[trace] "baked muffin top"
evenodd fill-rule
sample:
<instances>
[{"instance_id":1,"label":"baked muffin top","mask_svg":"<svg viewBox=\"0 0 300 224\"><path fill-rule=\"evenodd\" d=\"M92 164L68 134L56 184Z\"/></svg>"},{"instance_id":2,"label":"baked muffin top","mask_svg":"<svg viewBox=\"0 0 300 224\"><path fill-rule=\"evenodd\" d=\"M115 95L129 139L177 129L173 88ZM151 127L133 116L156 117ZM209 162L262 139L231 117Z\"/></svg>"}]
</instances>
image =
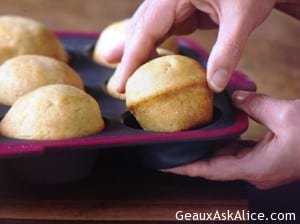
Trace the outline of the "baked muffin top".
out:
<instances>
[{"instance_id":1,"label":"baked muffin top","mask_svg":"<svg viewBox=\"0 0 300 224\"><path fill-rule=\"evenodd\" d=\"M63 83L75 86L81 89L85 88L84 87L83 82L80 77L78 73L66 64L60 61L53 58L48 57L39 55L21 55L10 59L4 62L0 67L0 104L10 105L17 99L24 94L37 88L46 85L59 83Z\"/></svg>"},{"instance_id":2,"label":"baked muffin top","mask_svg":"<svg viewBox=\"0 0 300 224\"><path fill-rule=\"evenodd\" d=\"M0 16L0 64L6 60L15 56L25 54L36 54L43 55L55 58L62 61L67 62L68 60L68 56L63 47L57 36L49 29L44 25L32 19L27 18L18 16L9 15Z\"/></svg>"},{"instance_id":3,"label":"baked muffin top","mask_svg":"<svg viewBox=\"0 0 300 224\"><path fill-rule=\"evenodd\" d=\"M55 84L41 87L22 96L15 102L0 123L0 133L4 136L20 139L51 140L55 140L79 137L94 134L101 131L104 127L104 122L102 118L100 109L96 100L83 91L73 86L62 84Z\"/></svg>"},{"instance_id":4,"label":"baked muffin top","mask_svg":"<svg viewBox=\"0 0 300 224\"><path fill-rule=\"evenodd\" d=\"M127 104L135 104L148 98L159 95L182 88L187 87L191 85L207 86L205 70L197 61L188 57L180 55L170 55L166 56L160 57L148 62L137 69L134 73L129 79L126 85L126 96Z\"/></svg>"}]
</instances>

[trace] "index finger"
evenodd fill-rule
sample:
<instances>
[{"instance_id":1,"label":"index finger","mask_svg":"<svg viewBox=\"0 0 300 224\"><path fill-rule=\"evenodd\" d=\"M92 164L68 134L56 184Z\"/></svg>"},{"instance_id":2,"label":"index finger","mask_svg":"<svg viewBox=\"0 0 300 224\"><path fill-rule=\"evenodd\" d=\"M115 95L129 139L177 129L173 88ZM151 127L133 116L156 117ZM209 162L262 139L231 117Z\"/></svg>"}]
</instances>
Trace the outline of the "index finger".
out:
<instances>
[{"instance_id":1,"label":"index finger","mask_svg":"<svg viewBox=\"0 0 300 224\"><path fill-rule=\"evenodd\" d=\"M148 60L155 49L157 43L164 38L171 28L173 23L175 11L175 0L172 5L169 1L145 1L139 8L136 12L131 20L129 27L127 31L127 36L125 44L123 56L120 64L115 74L117 82L116 80L115 86L116 90L120 92L124 92L126 82L132 73L142 64ZM161 15L164 15L163 20Z\"/></svg>"},{"instance_id":2,"label":"index finger","mask_svg":"<svg viewBox=\"0 0 300 224\"><path fill-rule=\"evenodd\" d=\"M193 177L200 177L211 180L224 181L240 180L245 178L245 170L248 165L246 157L248 157L253 149L249 147L245 147L241 145L231 144L220 150L223 152L217 152L213 157L203 160L196 161L196 162L173 168L161 171L182 175Z\"/></svg>"}]
</instances>

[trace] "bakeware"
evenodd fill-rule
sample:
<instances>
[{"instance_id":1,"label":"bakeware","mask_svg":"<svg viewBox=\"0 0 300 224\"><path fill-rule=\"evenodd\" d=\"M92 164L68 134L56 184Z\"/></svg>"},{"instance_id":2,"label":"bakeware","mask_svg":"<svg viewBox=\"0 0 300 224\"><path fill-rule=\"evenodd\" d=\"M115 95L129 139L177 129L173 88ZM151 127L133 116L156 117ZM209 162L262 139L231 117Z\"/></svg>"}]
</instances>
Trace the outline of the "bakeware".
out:
<instances>
[{"instance_id":1,"label":"bakeware","mask_svg":"<svg viewBox=\"0 0 300 224\"><path fill-rule=\"evenodd\" d=\"M134 148L139 154L141 159L146 166L157 169L169 168L195 161L204 157L210 152L213 145L221 141L231 139L237 137L248 128L248 117L241 112L234 109L226 92L214 95L214 116L213 121L208 125L191 130L172 133L164 133L145 131L141 129L135 119L127 110L125 105L125 101L114 98L105 93L103 87L115 70L107 68L94 63L91 57L91 52L99 34L65 33L59 31L58 35L63 43L70 56L70 60L69 64L80 74L84 82L86 91L98 101L106 124L104 131L98 134L86 137L63 140L47 141L17 140L0 136L0 158L5 159L11 159L16 163L21 163L23 167L27 167L31 164L39 163L45 166L53 166L57 161L61 161L62 165L66 161L77 168L77 174L82 169L83 163L78 167L79 163L75 157L85 159L91 164L98 150L103 149L118 148L122 149ZM208 55L201 47L189 39L183 38L178 38L178 42L180 46L180 54L188 56L197 60L205 66ZM0 118L3 117L10 107L0 106ZM235 72L233 76L245 77L240 73ZM24 165L24 159L35 160L35 162L27 162ZM72 170L64 176L72 175L76 176ZM86 171L91 169L91 165L86 166ZM60 172L61 167L54 172ZM31 169L35 170L38 168L34 167Z\"/></svg>"}]
</instances>

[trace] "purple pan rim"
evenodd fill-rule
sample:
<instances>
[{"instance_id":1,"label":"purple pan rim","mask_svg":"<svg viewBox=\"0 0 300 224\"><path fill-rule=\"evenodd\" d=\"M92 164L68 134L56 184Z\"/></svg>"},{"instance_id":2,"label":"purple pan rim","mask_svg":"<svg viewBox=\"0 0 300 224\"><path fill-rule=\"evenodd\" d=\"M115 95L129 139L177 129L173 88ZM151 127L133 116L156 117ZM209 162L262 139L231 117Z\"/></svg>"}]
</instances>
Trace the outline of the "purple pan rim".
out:
<instances>
[{"instance_id":1,"label":"purple pan rim","mask_svg":"<svg viewBox=\"0 0 300 224\"><path fill-rule=\"evenodd\" d=\"M41 153L47 149L75 148L94 147L103 147L121 145L129 145L134 143L139 144L153 142L158 143L162 143L174 140L182 140L186 141L195 140L209 140L220 139L232 136L237 136L247 130L249 122L247 117L242 111L236 111L236 117L234 123L230 126L219 129L211 130L192 130L180 132L165 133L155 132L150 132L144 135L133 135L135 134L120 136L91 137L93 136L72 139L48 141L27 141L8 142L0 143L0 156L22 155L36 153ZM207 61L208 53L197 43L185 37L178 37L178 41L193 49ZM97 37L100 33L86 33L74 32L58 31L57 34L60 37Z\"/></svg>"}]
</instances>

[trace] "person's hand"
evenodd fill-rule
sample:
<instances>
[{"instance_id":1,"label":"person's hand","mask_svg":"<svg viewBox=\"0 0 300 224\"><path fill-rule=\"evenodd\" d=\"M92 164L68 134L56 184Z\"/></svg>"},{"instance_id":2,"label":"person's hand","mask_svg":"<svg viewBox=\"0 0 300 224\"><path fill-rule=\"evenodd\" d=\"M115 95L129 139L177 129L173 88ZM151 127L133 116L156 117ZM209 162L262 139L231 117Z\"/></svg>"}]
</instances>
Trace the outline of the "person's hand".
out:
<instances>
[{"instance_id":1,"label":"person's hand","mask_svg":"<svg viewBox=\"0 0 300 224\"><path fill-rule=\"evenodd\" d=\"M257 144L250 146L246 146L241 142L237 142L227 146L220 150L217 150L213 157L186 165L163 171L194 177L201 177L212 180L244 180L252 184L261 189L265 189L284 184L300 179L300 167L299 163L300 157L300 139L298 135L300 131L300 100L283 100L275 99L265 95L243 91L236 91L232 97L235 106L244 111L252 118L268 127L269 131Z\"/></svg>"},{"instance_id":2,"label":"person's hand","mask_svg":"<svg viewBox=\"0 0 300 224\"><path fill-rule=\"evenodd\" d=\"M190 33L198 28L210 28L219 26L219 31L217 40L211 52L207 66L207 77L210 88L216 92L222 91L225 87L231 75L239 60L246 41L251 32L266 18L274 6L275 0L262 1L257 0L173 0L145 0L138 9L131 20L127 33L127 37L124 43L116 43L111 46L103 46L101 54L108 62L117 62L122 58L120 65L115 73L116 77L115 87L118 91L123 92L128 78L139 66L154 56L155 49L163 39L172 34L186 34Z\"/></svg>"}]
</instances>

